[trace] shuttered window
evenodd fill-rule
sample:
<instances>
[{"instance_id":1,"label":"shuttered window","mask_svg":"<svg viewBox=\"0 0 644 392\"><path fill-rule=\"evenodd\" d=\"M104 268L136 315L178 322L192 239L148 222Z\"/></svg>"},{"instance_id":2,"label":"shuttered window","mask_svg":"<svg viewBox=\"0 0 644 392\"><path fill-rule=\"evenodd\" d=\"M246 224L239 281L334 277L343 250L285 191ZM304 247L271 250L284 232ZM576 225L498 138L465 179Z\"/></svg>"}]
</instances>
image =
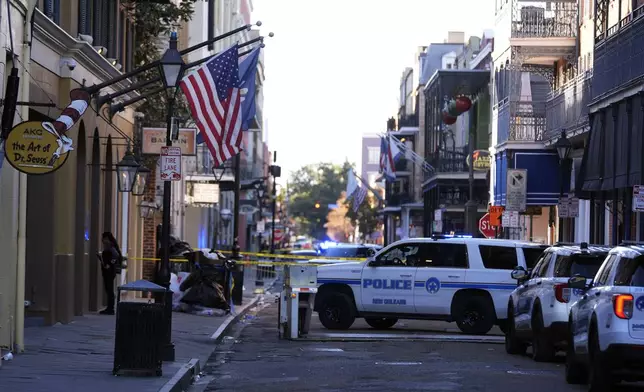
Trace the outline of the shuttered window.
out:
<instances>
[{"instance_id":1,"label":"shuttered window","mask_svg":"<svg viewBox=\"0 0 644 392\"><path fill-rule=\"evenodd\" d=\"M57 24L61 23L60 22L60 0L44 0L43 5L43 13Z\"/></svg>"},{"instance_id":2,"label":"shuttered window","mask_svg":"<svg viewBox=\"0 0 644 392\"><path fill-rule=\"evenodd\" d=\"M97 0L91 0L93 5L91 10L92 20L92 26L93 46L104 46L103 23L104 8L105 1Z\"/></svg>"},{"instance_id":3,"label":"shuttered window","mask_svg":"<svg viewBox=\"0 0 644 392\"><path fill-rule=\"evenodd\" d=\"M127 73L128 72L134 69L134 45L135 33L134 24L128 20L127 24L126 41L126 53L124 66Z\"/></svg>"},{"instance_id":4,"label":"shuttered window","mask_svg":"<svg viewBox=\"0 0 644 392\"><path fill-rule=\"evenodd\" d=\"M91 20L89 16L91 14L89 9L90 5L90 0L78 0L78 6L79 10L78 17L78 30L80 34L91 35Z\"/></svg>"},{"instance_id":5,"label":"shuttered window","mask_svg":"<svg viewBox=\"0 0 644 392\"><path fill-rule=\"evenodd\" d=\"M119 49L117 58L119 63L125 66L126 59L127 25L126 13L123 11L119 11L119 29L117 37Z\"/></svg>"},{"instance_id":6,"label":"shuttered window","mask_svg":"<svg viewBox=\"0 0 644 392\"><path fill-rule=\"evenodd\" d=\"M118 28L117 17L118 13L117 4L116 0L103 0L104 3L106 3L106 13L104 14L107 21L105 24L107 30L105 32L105 36L107 40L106 46L108 50L107 54L109 58L117 58L119 53L118 38Z\"/></svg>"}]
</instances>

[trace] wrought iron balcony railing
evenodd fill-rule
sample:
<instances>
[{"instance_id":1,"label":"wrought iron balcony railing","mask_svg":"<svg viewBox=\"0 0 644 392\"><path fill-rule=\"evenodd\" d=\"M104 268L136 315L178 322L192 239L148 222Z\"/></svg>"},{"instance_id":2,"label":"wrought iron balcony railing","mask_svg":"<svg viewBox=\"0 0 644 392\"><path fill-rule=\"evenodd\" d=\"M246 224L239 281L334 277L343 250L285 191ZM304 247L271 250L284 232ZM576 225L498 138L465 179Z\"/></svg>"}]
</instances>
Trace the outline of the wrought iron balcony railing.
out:
<instances>
[{"instance_id":1,"label":"wrought iron balcony railing","mask_svg":"<svg viewBox=\"0 0 644 392\"><path fill-rule=\"evenodd\" d=\"M533 1L513 0L512 9L511 38L573 38L577 36L578 22L578 7L577 2L567 1Z\"/></svg>"},{"instance_id":2,"label":"wrought iron balcony railing","mask_svg":"<svg viewBox=\"0 0 644 392\"><path fill-rule=\"evenodd\" d=\"M398 118L398 127L399 129L403 127L418 127L419 123L418 122L418 116L416 115L410 115L408 116L402 116Z\"/></svg>"},{"instance_id":3,"label":"wrought iron balcony railing","mask_svg":"<svg viewBox=\"0 0 644 392\"><path fill-rule=\"evenodd\" d=\"M580 74L576 77L570 80L560 88L554 91L550 94L546 103L546 128L544 138L547 140L560 135L562 130L570 130L582 128L588 125L588 105L591 99L591 84L593 75L591 70Z\"/></svg>"},{"instance_id":4,"label":"wrought iron balcony railing","mask_svg":"<svg viewBox=\"0 0 644 392\"><path fill-rule=\"evenodd\" d=\"M540 141L544 140L546 125L546 101L531 100L530 97L511 97L502 105L498 109L497 133L498 131L497 145L509 141L521 141L525 142L534 141Z\"/></svg>"}]
</instances>

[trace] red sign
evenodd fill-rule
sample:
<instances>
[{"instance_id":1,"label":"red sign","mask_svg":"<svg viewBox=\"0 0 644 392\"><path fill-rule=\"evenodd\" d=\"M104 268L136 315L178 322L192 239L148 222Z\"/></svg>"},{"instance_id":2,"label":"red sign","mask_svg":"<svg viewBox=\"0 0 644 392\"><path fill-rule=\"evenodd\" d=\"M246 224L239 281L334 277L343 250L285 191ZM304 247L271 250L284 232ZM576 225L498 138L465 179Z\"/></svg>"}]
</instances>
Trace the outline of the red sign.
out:
<instances>
[{"instance_id":1,"label":"red sign","mask_svg":"<svg viewBox=\"0 0 644 392\"><path fill-rule=\"evenodd\" d=\"M274 242L281 242L283 238L284 234L283 230L279 228L275 228L274 233Z\"/></svg>"},{"instance_id":2,"label":"red sign","mask_svg":"<svg viewBox=\"0 0 644 392\"><path fill-rule=\"evenodd\" d=\"M487 238L494 238L496 233L494 228L491 224L490 219L490 215L491 214L487 213L479 220L479 231Z\"/></svg>"}]
</instances>

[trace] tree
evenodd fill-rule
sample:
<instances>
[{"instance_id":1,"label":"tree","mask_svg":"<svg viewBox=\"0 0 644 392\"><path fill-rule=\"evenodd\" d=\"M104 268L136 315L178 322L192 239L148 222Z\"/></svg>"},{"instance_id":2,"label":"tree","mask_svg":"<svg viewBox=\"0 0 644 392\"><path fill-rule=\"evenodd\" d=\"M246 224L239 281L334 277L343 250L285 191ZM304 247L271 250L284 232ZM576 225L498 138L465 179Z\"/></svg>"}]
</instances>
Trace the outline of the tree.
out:
<instances>
[{"instance_id":1,"label":"tree","mask_svg":"<svg viewBox=\"0 0 644 392\"><path fill-rule=\"evenodd\" d=\"M351 200L345 202L348 209L347 216L350 220L353 226L357 226L362 237L362 241L366 239L365 237L376 231L377 231L380 222L377 211L377 200L370 192L369 194L355 213L351 205Z\"/></svg>"},{"instance_id":2,"label":"tree","mask_svg":"<svg viewBox=\"0 0 644 392\"><path fill-rule=\"evenodd\" d=\"M120 2L126 12L133 16L136 40L136 48L134 56L134 68L139 67L160 59L163 53L163 49L171 31L182 22L190 21L194 12L194 3L198 0L186 0L162 2L133 0L128 0ZM146 114L145 124L154 126L165 125L167 112L167 98L166 94L161 93L148 96L137 110ZM174 116L186 118L190 116L186 100L181 94L177 94L177 98L175 102ZM148 81L160 76L157 69L151 69L136 76L136 82ZM140 92L144 94L157 89L159 85L155 84Z\"/></svg>"},{"instance_id":3,"label":"tree","mask_svg":"<svg viewBox=\"0 0 644 392\"><path fill-rule=\"evenodd\" d=\"M329 204L336 204L346 187L346 173L353 166L346 161L343 166L326 163L306 165L291 174L289 182L289 215L294 218L298 225L303 230L302 234L309 234L315 238L322 239L327 235L324 226L327 222L328 208Z\"/></svg>"},{"instance_id":4,"label":"tree","mask_svg":"<svg viewBox=\"0 0 644 392\"><path fill-rule=\"evenodd\" d=\"M342 192L341 196L336 203L337 207L329 210L327 217L327 223L324 225L327 230L327 236L334 241L343 242L347 242L354 231L354 227L351 223L351 220L347 217L348 207L347 203L345 203L345 192Z\"/></svg>"}]
</instances>

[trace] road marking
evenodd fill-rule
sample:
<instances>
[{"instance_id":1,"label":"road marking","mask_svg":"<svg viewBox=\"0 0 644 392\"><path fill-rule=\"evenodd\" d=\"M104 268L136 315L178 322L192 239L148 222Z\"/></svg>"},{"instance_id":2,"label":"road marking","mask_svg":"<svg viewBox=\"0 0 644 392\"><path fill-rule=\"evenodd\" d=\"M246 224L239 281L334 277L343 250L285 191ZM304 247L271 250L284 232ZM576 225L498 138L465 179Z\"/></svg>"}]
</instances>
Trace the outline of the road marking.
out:
<instances>
[{"instance_id":1,"label":"road marking","mask_svg":"<svg viewBox=\"0 0 644 392\"><path fill-rule=\"evenodd\" d=\"M314 348L310 349L311 351L326 352L342 352L345 350L338 348L325 348L321 347L323 348Z\"/></svg>"},{"instance_id":2,"label":"road marking","mask_svg":"<svg viewBox=\"0 0 644 392\"><path fill-rule=\"evenodd\" d=\"M388 365L405 366L420 365L423 363L421 362L375 362L376 365Z\"/></svg>"}]
</instances>

